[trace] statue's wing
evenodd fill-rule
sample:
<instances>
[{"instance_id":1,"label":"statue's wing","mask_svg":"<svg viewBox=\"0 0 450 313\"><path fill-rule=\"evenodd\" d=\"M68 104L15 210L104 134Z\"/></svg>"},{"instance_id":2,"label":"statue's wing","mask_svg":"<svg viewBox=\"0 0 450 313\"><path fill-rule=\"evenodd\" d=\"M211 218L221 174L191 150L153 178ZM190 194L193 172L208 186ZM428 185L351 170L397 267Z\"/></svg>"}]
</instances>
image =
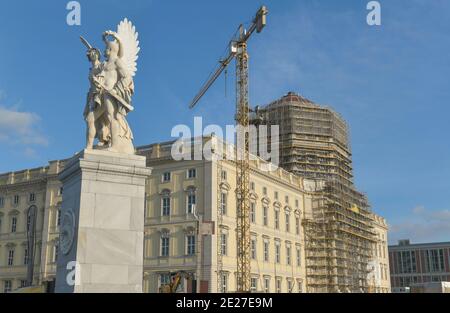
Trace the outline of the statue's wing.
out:
<instances>
[{"instance_id":1,"label":"statue's wing","mask_svg":"<svg viewBox=\"0 0 450 313\"><path fill-rule=\"evenodd\" d=\"M126 18L119 23L117 30L117 35L119 36L122 46L123 50L123 54L122 59L124 61L125 65L131 76L134 76L137 70L137 64L138 54L140 50L138 38L138 34L135 28L129 20Z\"/></svg>"}]
</instances>

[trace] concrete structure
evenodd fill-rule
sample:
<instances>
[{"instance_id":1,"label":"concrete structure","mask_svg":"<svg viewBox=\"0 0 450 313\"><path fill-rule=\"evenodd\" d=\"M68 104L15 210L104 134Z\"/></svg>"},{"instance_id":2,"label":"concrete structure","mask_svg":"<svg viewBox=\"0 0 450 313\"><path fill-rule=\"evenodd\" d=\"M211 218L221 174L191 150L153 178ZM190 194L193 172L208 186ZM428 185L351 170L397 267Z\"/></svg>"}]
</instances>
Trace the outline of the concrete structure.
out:
<instances>
[{"instance_id":1,"label":"concrete structure","mask_svg":"<svg viewBox=\"0 0 450 313\"><path fill-rule=\"evenodd\" d=\"M368 292L374 288L368 283L371 276L371 263L376 262L373 248L378 242L376 228L376 215L371 212L366 196L357 191L353 183L351 160L351 152L348 133L348 127L344 120L332 109L318 105L300 95L290 92L285 96L257 110L253 118L253 124L280 125L280 165L286 170L299 176L325 182L317 185L316 190L321 196L314 202L311 215L305 216L304 223L308 286L309 292ZM389 291L385 283L383 290Z\"/></svg>"},{"instance_id":2,"label":"concrete structure","mask_svg":"<svg viewBox=\"0 0 450 313\"><path fill-rule=\"evenodd\" d=\"M369 264L369 274L368 283L370 292L377 293L390 293L391 291L389 260L387 244L387 236L388 226L386 220L382 217L374 215L374 231L376 234L377 241L373 244L372 254L372 258Z\"/></svg>"},{"instance_id":3,"label":"concrete structure","mask_svg":"<svg viewBox=\"0 0 450 313\"><path fill-rule=\"evenodd\" d=\"M388 247L389 255L391 283L394 292L400 288L411 287L415 285L434 282L450 282L450 242L431 243L411 244L409 240L400 240L398 245L391 245Z\"/></svg>"},{"instance_id":4,"label":"concrete structure","mask_svg":"<svg viewBox=\"0 0 450 313\"><path fill-rule=\"evenodd\" d=\"M151 169L146 167L145 157L99 150L84 150L66 162L64 171L59 174L59 178L63 185L63 200L61 208L61 225L56 282L56 292L70 293L97 292L142 292L144 229L144 204L146 179L151 175ZM69 273L76 270L76 276Z\"/></svg>"}]
</instances>

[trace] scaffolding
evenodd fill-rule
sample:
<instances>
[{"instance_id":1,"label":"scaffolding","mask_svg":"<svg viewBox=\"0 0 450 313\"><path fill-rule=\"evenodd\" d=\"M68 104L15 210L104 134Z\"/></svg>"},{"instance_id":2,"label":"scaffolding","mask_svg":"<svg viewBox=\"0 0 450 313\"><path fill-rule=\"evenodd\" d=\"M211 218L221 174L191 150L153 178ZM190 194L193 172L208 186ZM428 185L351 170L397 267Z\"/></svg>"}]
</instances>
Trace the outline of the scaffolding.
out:
<instances>
[{"instance_id":1,"label":"scaffolding","mask_svg":"<svg viewBox=\"0 0 450 313\"><path fill-rule=\"evenodd\" d=\"M280 166L301 177L324 182L322 187L313 194L314 204L311 212L304 212L303 227L305 238L306 268L306 282L308 292L369 292L369 262L373 259L372 251L375 242L374 221L366 196L356 190L353 181L351 154L348 126L342 117L330 108L321 106L297 94L291 92L283 97L258 110L259 115L255 121L269 125L279 125L280 135ZM278 140L270 137L269 141Z\"/></svg>"}]
</instances>

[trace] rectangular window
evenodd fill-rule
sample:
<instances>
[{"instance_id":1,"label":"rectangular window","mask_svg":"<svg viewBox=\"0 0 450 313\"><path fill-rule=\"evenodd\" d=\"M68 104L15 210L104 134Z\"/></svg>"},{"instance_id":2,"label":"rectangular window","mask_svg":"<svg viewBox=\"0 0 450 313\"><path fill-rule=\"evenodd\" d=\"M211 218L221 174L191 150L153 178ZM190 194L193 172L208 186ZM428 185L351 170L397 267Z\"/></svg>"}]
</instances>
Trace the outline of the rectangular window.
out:
<instances>
[{"instance_id":1,"label":"rectangular window","mask_svg":"<svg viewBox=\"0 0 450 313\"><path fill-rule=\"evenodd\" d=\"M58 209L57 214L57 226L60 226L61 222L61 209Z\"/></svg>"},{"instance_id":2,"label":"rectangular window","mask_svg":"<svg viewBox=\"0 0 450 313\"><path fill-rule=\"evenodd\" d=\"M299 206L299 201L297 198L295 201L295 207L298 208Z\"/></svg>"},{"instance_id":3,"label":"rectangular window","mask_svg":"<svg viewBox=\"0 0 450 313\"><path fill-rule=\"evenodd\" d=\"M15 233L17 229L17 217L12 217L11 222L11 233Z\"/></svg>"},{"instance_id":4,"label":"rectangular window","mask_svg":"<svg viewBox=\"0 0 450 313\"><path fill-rule=\"evenodd\" d=\"M193 214L196 202L196 197L195 193L191 192L188 196L188 204L187 213L189 214Z\"/></svg>"},{"instance_id":5,"label":"rectangular window","mask_svg":"<svg viewBox=\"0 0 450 313\"><path fill-rule=\"evenodd\" d=\"M292 293L293 289L293 285L291 280L287 280L287 285L288 293Z\"/></svg>"},{"instance_id":6,"label":"rectangular window","mask_svg":"<svg viewBox=\"0 0 450 313\"><path fill-rule=\"evenodd\" d=\"M13 200L13 204L16 205L18 205L20 200L20 199L19 195L15 195Z\"/></svg>"},{"instance_id":7,"label":"rectangular window","mask_svg":"<svg viewBox=\"0 0 450 313\"><path fill-rule=\"evenodd\" d=\"M299 247L297 247L296 252L296 254L297 266L301 266L301 251Z\"/></svg>"},{"instance_id":8,"label":"rectangular window","mask_svg":"<svg viewBox=\"0 0 450 313\"><path fill-rule=\"evenodd\" d=\"M269 207L265 206L263 208L263 224L264 226L268 226L268 208Z\"/></svg>"},{"instance_id":9,"label":"rectangular window","mask_svg":"<svg viewBox=\"0 0 450 313\"><path fill-rule=\"evenodd\" d=\"M285 198L285 203L288 204L289 202L289 196L286 195Z\"/></svg>"},{"instance_id":10,"label":"rectangular window","mask_svg":"<svg viewBox=\"0 0 450 313\"><path fill-rule=\"evenodd\" d=\"M257 290L257 278L253 277L251 279L251 292L256 292Z\"/></svg>"},{"instance_id":11,"label":"rectangular window","mask_svg":"<svg viewBox=\"0 0 450 313\"><path fill-rule=\"evenodd\" d=\"M24 250L24 258L23 263L24 265L28 265L29 257L28 249L26 247Z\"/></svg>"},{"instance_id":12,"label":"rectangular window","mask_svg":"<svg viewBox=\"0 0 450 313\"><path fill-rule=\"evenodd\" d=\"M295 227L296 235L299 235L300 233L300 221L299 217L296 217L295 220Z\"/></svg>"},{"instance_id":13,"label":"rectangular window","mask_svg":"<svg viewBox=\"0 0 450 313\"><path fill-rule=\"evenodd\" d=\"M191 179L196 178L196 170L194 167L193 169L189 169L188 172L188 179Z\"/></svg>"},{"instance_id":14,"label":"rectangular window","mask_svg":"<svg viewBox=\"0 0 450 313\"><path fill-rule=\"evenodd\" d=\"M31 216L29 213L27 216L26 231L28 232L30 230L31 224Z\"/></svg>"},{"instance_id":15,"label":"rectangular window","mask_svg":"<svg viewBox=\"0 0 450 313\"><path fill-rule=\"evenodd\" d=\"M264 285L265 293L269 293L270 291L270 279L268 278L264 278Z\"/></svg>"},{"instance_id":16,"label":"rectangular window","mask_svg":"<svg viewBox=\"0 0 450 313\"><path fill-rule=\"evenodd\" d=\"M55 246L54 244L53 253L53 262L56 263L58 259L59 248L57 244Z\"/></svg>"},{"instance_id":17,"label":"rectangular window","mask_svg":"<svg viewBox=\"0 0 450 313\"><path fill-rule=\"evenodd\" d=\"M161 256L164 257L168 257L169 255L169 237L162 237L161 240Z\"/></svg>"},{"instance_id":18,"label":"rectangular window","mask_svg":"<svg viewBox=\"0 0 450 313\"><path fill-rule=\"evenodd\" d=\"M285 215L286 232L290 232L290 215L291 214L287 213Z\"/></svg>"},{"instance_id":19,"label":"rectangular window","mask_svg":"<svg viewBox=\"0 0 450 313\"><path fill-rule=\"evenodd\" d=\"M275 229L277 229L278 231L279 227L279 211L277 210L275 210Z\"/></svg>"},{"instance_id":20,"label":"rectangular window","mask_svg":"<svg viewBox=\"0 0 450 313\"><path fill-rule=\"evenodd\" d=\"M287 265L291 265L291 247L287 246L286 249L286 259Z\"/></svg>"},{"instance_id":21,"label":"rectangular window","mask_svg":"<svg viewBox=\"0 0 450 313\"><path fill-rule=\"evenodd\" d=\"M4 197L0 197L0 208L3 208L4 204Z\"/></svg>"},{"instance_id":22,"label":"rectangular window","mask_svg":"<svg viewBox=\"0 0 450 313\"><path fill-rule=\"evenodd\" d=\"M255 239L252 239L251 242L251 258L254 260L256 260L257 256L257 250L256 252L257 247L257 243Z\"/></svg>"},{"instance_id":23,"label":"rectangular window","mask_svg":"<svg viewBox=\"0 0 450 313\"><path fill-rule=\"evenodd\" d=\"M221 255L226 256L227 254L227 234L222 233L221 236Z\"/></svg>"},{"instance_id":24,"label":"rectangular window","mask_svg":"<svg viewBox=\"0 0 450 313\"><path fill-rule=\"evenodd\" d=\"M267 187L263 187L263 195L267 195Z\"/></svg>"},{"instance_id":25,"label":"rectangular window","mask_svg":"<svg viewBox=\"0 0 450 313\"><path fill-rule=\"evenodd\" d=\"M8 251L8 263L7 261L8 266L13 266L14 264L14 252L16 252L12 249Z\"/></svg>"},{"instance_id":26,"label":"rectangular window","mask_svg":"<svg viewBox=\"0 0 450 313\"><path fill-rule=\"evenodd\" d=\"M220 204L221 208L220 207L222 215L226 215L227 213L227 193L223 192L221 194Z\"/></svg>"},{"instance_id":27,"label":"rectangular window","mask_svg":"<svg viewBox=\"0 0 450 313\"><path fill-rule=\"evenodd\" d=\"M264 260L265 262L269 262L269 242L266 242L265 240L264 245Z\"/></svg>"},{"instance_id":28,"label":"rectangular window","mask_svg":"<svg viewBox=\"0 0 450 313\"><path fill-rule=\"evenodd\" d=\"M228 275L224 273L221 276L221 284L222 292L225 293L228 291Z\"/></svg>"},{"instance_id":29,"label":"rectangular window","mask_svg":"<svg viewBox=\"0 0 450 313\"><path fill-rule=\"evenodd\" d=\"M256 205L253 201L251 204L250 202L250 219L251 223L255 223L256 221Z\"/></svg>"},{"instance_id":30,"label":"rectangular window","mask_svg":"<svg viewBox=\"0 0 450 313\"><path fill-rule=\"evenodd\" d=\"M298 293L302 293L302 285L301 281L299 281L297 282L298 288Z\"/></svg>"},{"instance_id":31,"label":"rectangular window","mask_svg":"<svg viewBox=\"0 0 450 313\"><path fill-rule=\"evenodd\" d=\"M63 187L60 187L58 190L58 194L57 192L58 196L61 196L63 193Z\"/></svg>"},{"instance_id":32,"label":"rectangular window","mask_svg":"<svg viewBox=\"0 0 450 313\"><path fill-rule=\"evenodd\" d=\"M227 172L225 171L221 171L221 178L223 181L227 180Z\"/></svg>"},{"instance_id":33,"label":"rectangular window","mask_svg":"<svg viewBox=\"0 0 450 313\"><path fill-rule=\"evenodd\" d=\"M255 183L254 182L250 182L250 189L253 191L255 191Z\"/></svg>"},{"instance_id":34,"label":"rectangular window","mask_svg":"<svg viewBox=\"0 0 450 313\"><path fill-rule=\"evenodd\" d=\"M162 177L162 181L165 182L170 182L171 178L171 174L170 172L166 172L164 173L163 173Z\"/></svg>"},{"instance_id":35,"label":"rectangular window","mask_svg":"<svg viewBox=\"0 0 450 313\"><path fill-rule=\"evenodd\" d=\"M187 254L192 256L193 255L195 254L195 235L188 235L187 238Z\"/></svg>"},{"instance_id":36,"label":"rectangular window","mask_svg":"<svg viewBox=\"0 0 450 313\"><path fill-rule=\"evenodd\" d=\"M29 196L29 202L34 202L35 200L35 193L30 193Z\"/></svg>"},{"instance_id":37,"label":"rectangular window","mask_svg":"<svg viewBox=\"0 0 450 313\"><path fill-rule=\"evenodd\" d=\"M274 195L275 200L278 200L278 192L276 191L275 190Z\"/></svg>"},{"instance_id":38,"label":"rectangular window","mask_svg":"<svg viewBox=\"0 0 450 313\"><path fill-rule=\"evenodd\" d=\"M171 201L170 197L166 196L162 198L162 215L165 216L170 216L171 205Z\"/></svg>"},{"instance_id":39,"label":"rectangular window","mask_svg":"<svg viewBox=\"0 0 450 313\"><path fill-rule=\"evenodd\" d=\"M275 245L275 251L276 263L280 263L281 262L280 249L280 245L281 244L277 243Z\"/></svg>"},{"instance_id":40,"label":"rectangular window","mask_svg":"<svg viewBox=\"0 0 450 313\"><path fill-rule=\"evenodd\" d=\"M160 286L166 285L170 284L170 275L168 274L160 274L159 276L159 280Z\"/></svg>"},{"instance_id":41,"label":"rectangular window","mask_svg":"<svg viewBox=\"0 0 450 313\"><path fill-rule=\"evenodd\" d=\"M27 286L27 281L25 280L21 280L20 283L20 288L23 288Z\"/></svg>"},{"instance_id":42,"label":"rectangular window","mask_svg":"<svg viewBox=\"0 0 450 313\"><path fill-rule=\"evenodd\" d=\"M282 279L278 278L276 280L276 291L277 293L281 293L281 280Z\"/></svg>"},{"instance_id":43,"label":"rectangular window","mask_svg":"<svg viewBox=\"0 0 450 313\"><path fill-rule=\"evenodd\" d=\"M12 284L11 280L7 280L5 281L4 282L4 293L8 293L12 291Z\"/></svg>"}]
</instances>

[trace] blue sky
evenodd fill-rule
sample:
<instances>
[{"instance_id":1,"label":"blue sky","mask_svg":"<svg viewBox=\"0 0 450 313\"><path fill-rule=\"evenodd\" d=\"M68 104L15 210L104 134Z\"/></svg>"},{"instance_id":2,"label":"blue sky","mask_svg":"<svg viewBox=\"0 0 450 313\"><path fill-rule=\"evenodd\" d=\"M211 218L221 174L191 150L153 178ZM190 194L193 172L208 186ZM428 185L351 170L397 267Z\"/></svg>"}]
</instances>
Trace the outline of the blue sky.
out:
<instances>
[{"instance_id":1,"label":"blue sky","mask_svg":"<svg viewBox=\"0 0 450 313\"><path fill-rule=\"evenodd\" d=\"M169 140L172 127L177 124L193 125L193 116L203 115L205 124L233 124L234 100L232 67L227 79L228 91L225 96L225 79L221 77L194 111L186 107L218 60L239 23L249 21L261 4L267 5L270 12L266 29L250 41L250 96L252 105L265 104L291 91L297 92L320 104L329 105L342 114L350 125L356 185L369 196L374 211L386 217L391 227L390 241L410 237L414 242L450 240L450 145L449 141L450 59L450 2L446 0L380 0L382 8L382 27L369 27L366 22L366 0L328 1L324 0L242 1L173 0L81 1L81 26L67 26L66 0L27 1L23 0L0 0L0 144L0 173L44 165L50 160L68 157L83 147L85 126L81 115L88 86L87 75L89 66L78 35L83 35L93 44L102 49L101 34L104 30L115 29L119 21L125 17L131 19L139 31L141 46L134 101L136 111L128 116L138 145Z\"/></svg>"}]
</instances>

